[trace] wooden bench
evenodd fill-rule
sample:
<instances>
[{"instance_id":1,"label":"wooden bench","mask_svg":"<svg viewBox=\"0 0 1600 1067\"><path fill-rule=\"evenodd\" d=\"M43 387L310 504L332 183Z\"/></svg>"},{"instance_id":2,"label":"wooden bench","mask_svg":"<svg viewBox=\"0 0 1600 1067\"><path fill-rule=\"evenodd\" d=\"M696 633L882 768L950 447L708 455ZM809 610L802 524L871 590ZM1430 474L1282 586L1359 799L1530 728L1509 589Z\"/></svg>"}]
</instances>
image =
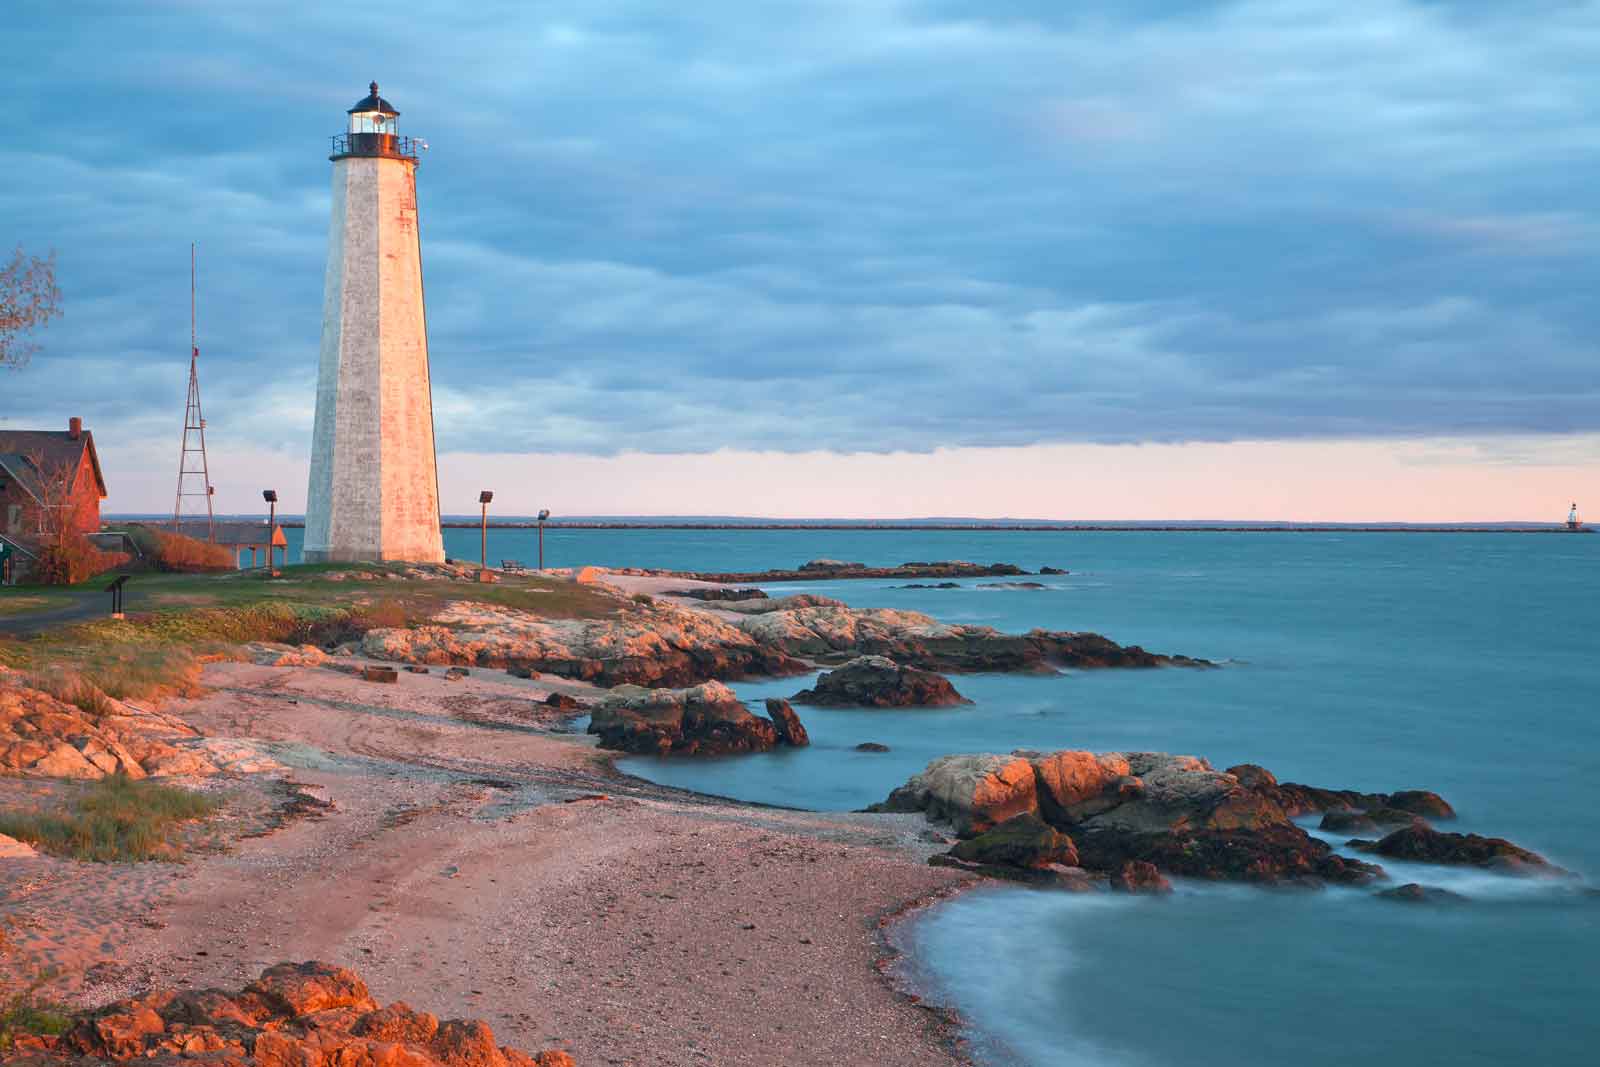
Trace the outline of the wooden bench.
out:
<instances>
[{"instance_id":1,"label":"wooden bench","mask_svg":"<svg viewBox=\"0 0 1600 1067\"><path fill-rule=\"evenodd\" d=\"M521 574L526 573L526 569L520 561L514 560L502 560L502 570L507 573L516 574Z\"/></svg>"}]
</instances>

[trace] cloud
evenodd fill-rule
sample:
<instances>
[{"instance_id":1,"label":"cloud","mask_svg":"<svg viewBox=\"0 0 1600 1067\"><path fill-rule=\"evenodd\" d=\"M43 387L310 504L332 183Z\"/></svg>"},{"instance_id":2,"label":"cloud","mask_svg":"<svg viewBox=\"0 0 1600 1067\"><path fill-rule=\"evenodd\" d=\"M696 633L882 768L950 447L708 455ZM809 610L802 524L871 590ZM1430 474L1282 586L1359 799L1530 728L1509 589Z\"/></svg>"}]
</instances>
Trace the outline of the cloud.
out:
<instances>
[{"instance_id":1,"label":"cloud","mask_svg":"<svg viewBox=\"0 0 1600 1067\"><path fill-rule=\"evenodd\" d=\"M902 451L1065 442L1183 441L1596 431L1600 416L1591 342L1599 323L1582 265L1598 227L1587 180L1600 155L1593 57L1600 16L1590 5L1299 1L1221 3L867 2L678 5L612 0L565 8L435 1L388 19L338 5L291 5L268 16L226 4L26 5L9 15L12 61L0 70L2 229L32 249L58 248L66 314L29 370L0 377L0 416L15 422L82 413L106 436L155 441L180 425L187 345L187 242L200 242L202 379L214 439L267 455L299 454L309 431L329 198L325 140L371 76L433 147L419 176L440 445L480 452Z\"/></svg>"}]
</instances>

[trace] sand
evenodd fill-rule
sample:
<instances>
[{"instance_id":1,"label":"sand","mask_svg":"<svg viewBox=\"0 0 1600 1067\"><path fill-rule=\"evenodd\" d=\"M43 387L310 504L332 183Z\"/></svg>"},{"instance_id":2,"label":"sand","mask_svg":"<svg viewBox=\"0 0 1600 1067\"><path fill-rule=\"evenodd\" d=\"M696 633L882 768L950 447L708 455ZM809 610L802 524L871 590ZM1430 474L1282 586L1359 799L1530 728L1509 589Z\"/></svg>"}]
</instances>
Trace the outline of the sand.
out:
<instances>
[{"instance_id":1,"label":"sand","mask_svg":"<svg viewBox=\"0 0 1600 1067\"><path fill-rule=\"evenodd\" d=\"M327 668L217 664L206 671L207 695L167 707L208 734L251 740L335 810L173 865L87 865L46 858L0 861L0 917L15 933L0 946L0 963L22 974L47 965L61 969L54 988L85 1003L99 1003L154 984L238 986L270 962L318 958L357 968L381 1000L400 999L440 1015L484 1017L507 1045L566 1048L584 1065L869 1063L883 1067L964 1063L946 1019L897 991L885 977L887 916L969 882L963 873L927 866L923 822L916 816L821 815L739 805L654 786L618 774L586 736L551 731L560 725L532 703L549 691L583 692L580 682L521 681L483 670L462 681L402 673L398 685L372 684ZM246 799L264 786L254 777L213 784Z\"/></svg>"}]
</instances>

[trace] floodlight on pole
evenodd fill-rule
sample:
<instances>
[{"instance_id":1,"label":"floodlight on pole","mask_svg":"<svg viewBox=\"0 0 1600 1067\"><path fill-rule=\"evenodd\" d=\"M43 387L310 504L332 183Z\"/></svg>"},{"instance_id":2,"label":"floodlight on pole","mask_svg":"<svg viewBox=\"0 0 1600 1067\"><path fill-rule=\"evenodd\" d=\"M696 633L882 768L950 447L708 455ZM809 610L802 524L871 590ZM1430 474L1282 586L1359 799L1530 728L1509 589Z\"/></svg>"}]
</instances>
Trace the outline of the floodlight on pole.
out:
<instances>
[{"instance_id":1,"label":"floodlight on pole","mask_svg":"<svg viewBox=\"0 0 1600 1067\"><path fill-rule=\"evenodd\" d=\"M268 577L278 577L279 573L276 569L273 554L274 550L275 516L275 508L278 497L276 491L272 489L266 489L262 491L263 500L269 504L269 521L267 525L267 533L265 551L266 568Z\"/></svg>"},{"instance_id":2,"label":"floodlight on pole","mask_svg":"<svg viewBox=\"0 0 1600 1067\"><path fill-rule=\"evenodd\" d=\"M487 570L486 536L487 524L486 526L487 507L493 498L493 491L484 490L480 492L479 500L481 507L481 546L480 561L481 569Z\"/></svg>"}]
</instances>

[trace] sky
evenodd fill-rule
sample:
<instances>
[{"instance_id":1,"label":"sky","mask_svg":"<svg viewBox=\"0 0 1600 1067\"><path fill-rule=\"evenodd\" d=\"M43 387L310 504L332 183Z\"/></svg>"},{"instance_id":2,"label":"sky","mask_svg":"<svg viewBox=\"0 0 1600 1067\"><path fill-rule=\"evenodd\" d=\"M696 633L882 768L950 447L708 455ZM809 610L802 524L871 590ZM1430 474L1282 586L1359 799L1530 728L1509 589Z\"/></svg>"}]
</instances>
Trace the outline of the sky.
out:
<instances>
[{"instance_id":1,"label":"sky","mask_svg":"<svg viewBox=\"0 0 1600 1067\"><path fill-rule=\"evenodd\" d=\"M293 512L304 506L330 202L328 141L373 78L401 113L400 130L429 140L418 182L443 510L465 514L488 486L505 514L736 514L793 517L1009 516L1072 519L1556 520L1587 495L1600 513L1600 429L1593 175L1600 170L1600 3L1284 0L1270 2L819 0L361 5L7 0L0 92L0 246L55 252L64 312L27 368L0 372L0 426L40 427L80 414L95 432L117 513L171 508L187 383L189 241L198 242L201 375L218 509L253 512L270 484Z\"/></svg>"}]
</instances>

